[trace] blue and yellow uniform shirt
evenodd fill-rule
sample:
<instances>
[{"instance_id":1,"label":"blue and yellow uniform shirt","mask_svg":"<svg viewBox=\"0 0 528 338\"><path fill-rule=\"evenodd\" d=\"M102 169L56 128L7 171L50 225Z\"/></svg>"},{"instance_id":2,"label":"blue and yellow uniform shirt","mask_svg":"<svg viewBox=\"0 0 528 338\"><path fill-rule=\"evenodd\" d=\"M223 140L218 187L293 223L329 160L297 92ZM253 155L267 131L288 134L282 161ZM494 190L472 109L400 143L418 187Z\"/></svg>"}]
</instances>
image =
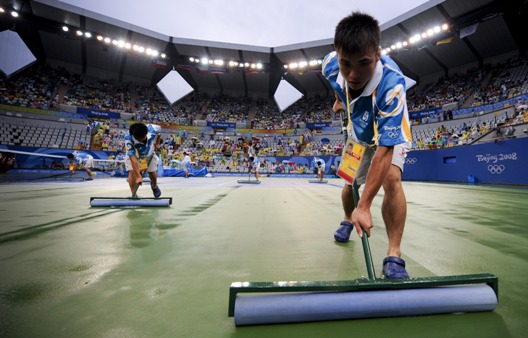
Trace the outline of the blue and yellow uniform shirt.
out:
<instances>
[{"instance_id":1,"label":"blue and yellow uniform shirt","mask_svg":"<svg viewBox=\"0 0 528 338\"><path fill-rule=\"evenodd\" d=\"M92 160L93 158L92 156L86 153L82 153L75 151L74 153L73 151L74 158L73 162L78 165L85 165L88 160Z\"/></svg>"},{"instance_id":2,"label":"blue and yellow uniform shirt","mask_svg":"<svg viewBox=\"0 0 528 338\"><path fill-rule=\"evenodd\" d=\"M406 79L394 61L387 56L382 55L376 66L372 79L368 82L360 96L354 99L347 95L348 87L339 72L337 53L334 51L326 56L323 61L322 70L325 77L347 107L349 118L348 131L352 138L366 143L370 145L393 146L412 141L411 131L406 101Z\"/></svg>"},{"instance_id":3,"label":"blue and yellow uniform shirt","mask_svg":"<svg viewBox=\"0 0 528 338\"><path fill-rule=\"evenodd\" d=\"M155 149L156 137L158 135L161 133L161 127L157 125L151 124L147 124L148 129L147 138L145 143L139 142L134 139L128 132L125 137L126 156L131 157L135 156L138 157L145 158L154 154Z\"/></svg>"},{"instance_id":4,"label":"blue and yellow uniform shirt","mask_svg":"<svg viewBox=\"0 0 528 338\"><path fill-rule=\"evenodd\" d=\"M324 160L320 158L314 157L314 167L321 170L325 170L325 168L326 164ZM320 164L317 163L319 162Z\"/></svg>"}]
</instances>

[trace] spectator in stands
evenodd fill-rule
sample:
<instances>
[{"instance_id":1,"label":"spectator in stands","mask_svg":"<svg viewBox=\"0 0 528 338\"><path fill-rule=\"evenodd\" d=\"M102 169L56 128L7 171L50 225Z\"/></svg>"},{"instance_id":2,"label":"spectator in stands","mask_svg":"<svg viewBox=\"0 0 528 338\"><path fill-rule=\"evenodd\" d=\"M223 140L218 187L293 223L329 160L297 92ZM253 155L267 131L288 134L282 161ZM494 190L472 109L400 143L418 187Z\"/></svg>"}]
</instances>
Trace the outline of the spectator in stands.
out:
<instances>
[{"instance_id":1,"label":"spectator in stands","mask_svg":"<svg viewBox=\"0 0 528 338\"><path fill-rule=\"evenodd\" d=\"M87 181L93 180L93 174L91 170L93 166L93 157L87 153L83 153L76 151L67 155L67 157L70 161L70 169L73 175L79 167L85 170L88 176Z\"/></svg>"},{"instance_id":2,"label":"spectator in stands","mask_svg":"<svg viewBox=\"0 0 528 338\"><path fill-rule=\"evenodd\" d=\"M142 123L134 123L129 127L129 132L125 137L126 154L125 159L125 169L129 173L128 182L133 197L137 197L136 193L138 186L142 184L144 171L148 172L154 197L157 198L161 196L161 191L157 184L157 170L159 158L156 153L160 148L161 127L153 124L146 125Z\"/></svg>"},{"instance_id":3,"label":"spectator in stands","mask_svg":"<svg viewBox=\"0 0 528 338\"><path fill-rule=\"evenodd\" d=\"M401 181L401 176L407 152L410 148L411 134L406 102L406 88L405 79L399 68L389 57L381 55L380 44L380 30L377 20L367 14L355 12L339 22L336 28L334 42L335 51L326 56L323 62L323 73L336 92L336 101L334 105L334 112L344 108L342 102L347 102L347 110L349 111L348 134L353 139L367 143L371 146L377 145L367 176L362 196L355 209L352 185L346 184L342 192L342 200L345 216L334 236L335 240L341 242L348 241L354 224L360 238L365 231L369 237L373 222L370 207L379 189L383 186L385 193L382 205L382 214L386 227L389 241L387 256L383 261L383 275L387 278L409 278L404 261L401 257L400 246L406 218L406 201ZM336 79L340 72L345 82L345 88Z\"/></svg>"},{"instance_id":4,"label":"spectator in stands","mask_svg":"<svg viewBox=\"0 0 528 338\"><path fill-rule=\"evenodd\" d=\"M15 166L14 165L16 162L15 154L11 153L7 153L9 154L0 154L0 173L5 173Z\"/></svg>"}]
</instances>

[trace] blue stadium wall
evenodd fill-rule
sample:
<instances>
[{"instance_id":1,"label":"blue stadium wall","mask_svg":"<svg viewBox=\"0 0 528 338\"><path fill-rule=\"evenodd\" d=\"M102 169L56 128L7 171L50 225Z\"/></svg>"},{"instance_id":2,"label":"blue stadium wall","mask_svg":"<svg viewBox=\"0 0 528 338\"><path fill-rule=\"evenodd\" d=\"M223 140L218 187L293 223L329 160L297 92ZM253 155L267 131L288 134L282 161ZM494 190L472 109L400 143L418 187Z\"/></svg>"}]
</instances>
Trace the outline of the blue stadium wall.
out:
<instances>
[{"instance_id":1,"label":"blue stadium wall","mask_svg":"<svg viewBox=\"0 0 528 338\"><path fill-rule=\"evenodd\" d=\"M408 154L402 180L413 181L429 181L471 183L504 184L528 185L528 137L516 139L466 146L462 146L433 150L412 151ZM53 158L18 154L16 167L32 168L36 169L50 166ZM32 153L64 156L72 150L59 149L33 148L6 146L0 146L0 151L8 149L18 151L23 151ZM273 163L291 162L313 166L314 157L289 156L291 157L265 157L264 159ZM320 156L326 163L325 173L329 174L331 166L338 166L341 156ZM86 151L98 159L108 159L108 154L101 151ZM168 176L177 176L182 173L167 172ZM208 172L204 169L195 176L200 176Z\"/></svg>"},{"instance_id":2,"label":"blue stadium wall","mask_svg":"<svg viewBox=\"0 0 528 338\"><path fill-rule=\"evenodd\" d=\"M503 141L486 143L478 145L462 146L435 150L417 151L409 152L403 175L403 180L434 181L509 184L528 184L528 137Z\"/></svg>"}]
</instances>

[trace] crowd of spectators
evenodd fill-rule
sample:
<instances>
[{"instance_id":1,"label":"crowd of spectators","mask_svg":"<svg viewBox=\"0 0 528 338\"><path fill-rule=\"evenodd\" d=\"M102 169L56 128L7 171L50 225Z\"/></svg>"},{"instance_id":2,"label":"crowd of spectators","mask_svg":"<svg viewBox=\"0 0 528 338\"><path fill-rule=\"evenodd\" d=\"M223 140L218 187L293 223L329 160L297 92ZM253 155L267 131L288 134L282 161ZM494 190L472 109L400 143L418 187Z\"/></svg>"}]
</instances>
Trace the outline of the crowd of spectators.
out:
<instances>
[{"instance_id":1,"label":"crowd of spectators","mask_svg":"<svg viewBox=\"0 0 528 338\"><path fill-rule=\"evenodd\" d=\"M462 75L458 73L440 78L438 82L433 85L429 84L423 88L418 87L410 89L407 97L408 107L409 111L417 111L434 108L440 108L447 104L454 103L458 103L461 107L471 95L480 85L486 73L483 69L475 68Z\"/></svg>"},{"instance_id":2,"label":"crowd of spectators","mask_svg":"<svg viewBox=\"0 0 528 338\"><path fill-rule=\"evenodd\" d=\"M130 92L131 82L120 82L108 80L101 80L80 76L76 74L64 81L68 89L62 101L64 105L81 107L91 109L129 113L131 112L130 103Z\"/></svg>"},{"instance_id":3,"label":"crowd of spectators","mask_svg":"<svg viewBox=\"0 0 528 338\"><path fill-rule=\"evenodd\" d=\"M250 111L252 102L251 98L238 97L238 98L226 96L227 95L219 95L212 98L208 104L206 112L206 122L216 122L247 123L248 116Z\"/></svg>"},{"instance_id":4,"label":"crowd of spectators","mask_svg":"<svg viewBox=\"0 0 528 338\"><path fill-rule=\"evenodd\" d=\"M442 78L437 82L413 87L407 92L408 111L417 111L435 108L442 108L445 104L456 103L461 107L466 106L473 106L477 107L482 105L495 103L528 92L528 57L515 57L502 64L498 64L494 66L487 65L481 68L474 68L463 74L452 74Z\"/></svg>"},{"instance_id":5,"label":"crowd of spectators","mask_svg":"<svg viewBox=\"0 0 528 338\"><path fill-rule=\"evenodd\" d=\"M203 107L207 101L207 96L199 93L191 93L172 105L169 104L158 89L154 87L145 85L138 85L136 89L135 111L133 117L134 120L140 121L171 124L182 125L192 125L195 118L202 113Z\"/></svg>"},{"instance_id":6,"label":"crowd of spectators","mask_svg":"<svg viewBox=\"0 0 528 338\"><path fill-rule=\"evenodd\" d=\"M61 68L54 69L40 64L35 64L29 69L22 72L18 75L15 75L11 81L4 78L0 78L0 104L47 110L57 108L57 91L61 82L68 78L69 74L65 69Z\"/></svg>"},{"instance_id":7,"label":"crowd of spectators","mask_svg":"<svg viewBox=\"0 0 528 338\"><path fill-rule=\"evenodd\" d=\"M0 79L0 104L54 110L60 109L59 102L66 105L127 113L131 114L134 120L154 123L192 126L197 119L209 122L230 122L241 123L252 129L267 130L280 130L298 128L300 123L328 122L340 119L331 109L334 99L333 94L326 97L303 97L281 113L273 99L254 99L246 97L232 97L224 95L209 96L202 93L193 92L174 104L169 104L155 85L148 85L131 82L120 82L109 80L100 80L76 74L71 75L64 69L36 64L8 79ZM410 111L441 107L446 104L455 102L461 105L471 102L477 107L484 104L492 103L528 91L528 57L516 57L503 64L472 69L463 74L452 74L440 79L437 83L417 86L409 90L407 98Z\"/></svg>"}]
</instances>

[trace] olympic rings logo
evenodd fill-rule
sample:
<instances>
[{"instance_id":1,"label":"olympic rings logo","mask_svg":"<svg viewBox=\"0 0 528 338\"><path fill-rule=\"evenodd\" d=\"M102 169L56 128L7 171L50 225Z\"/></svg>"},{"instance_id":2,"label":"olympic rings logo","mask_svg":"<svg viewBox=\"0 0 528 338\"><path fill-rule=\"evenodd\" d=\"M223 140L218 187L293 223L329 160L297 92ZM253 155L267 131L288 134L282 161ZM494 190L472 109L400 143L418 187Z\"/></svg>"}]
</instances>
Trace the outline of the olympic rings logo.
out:
<instances>
[{"instance_id":1,"label":"olympic rings logo","mask_svg":"<svg viewBox=\"0 0 528 338\"><path fill-rule=\"evenodd\" d=\"M410 165L415 164L417 163L418 159L416 158L407 158L405 161L405 163Z\"/></svg>"},{"instance_id":2,"label":"olympic rings logo","mask_svg":"<svg viewBox=\"0 0 528 338\"><path fill-rule=\"evenodd\" d=\"M399 132L390 131L385 134L388 136L388 137L393 139L398 138L399 134Z\"/></svg>"},{"instance_id":3,"label":"olympic rings logo","mask_svg":"<svg viewBox=\"0 0 528 338\"><path fill-rule=\"evenodd\" d=\"M487 169L492 174L501 174L504 170L505 172L505 166L501 164L502 165L489 165Z\"/></svg>"}]
</instances>

